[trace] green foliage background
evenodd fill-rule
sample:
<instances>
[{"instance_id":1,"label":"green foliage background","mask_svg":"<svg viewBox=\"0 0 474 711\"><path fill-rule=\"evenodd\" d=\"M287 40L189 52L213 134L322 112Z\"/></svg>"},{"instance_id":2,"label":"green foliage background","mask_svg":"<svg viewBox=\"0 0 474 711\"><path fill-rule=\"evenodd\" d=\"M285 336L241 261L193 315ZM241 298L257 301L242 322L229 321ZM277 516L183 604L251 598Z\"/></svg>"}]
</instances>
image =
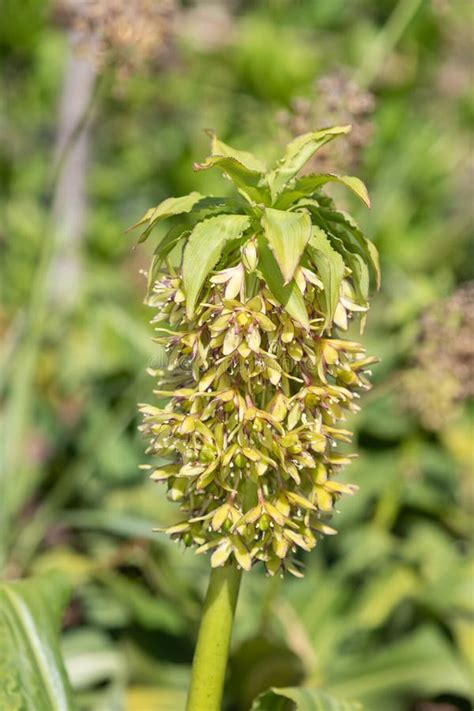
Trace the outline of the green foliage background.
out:
<instances>
[{"instance_id":1,"label":"green foliage background","mask_svg":"<svg viewBox=\"0 0 474 711\"><path fill-rule=\"evenodd\" d=\"M68 52L66 34L54 25L48 2L3 0L0 39L3 74L0 104L1 266L0 336L3 342L0 365L2 445L0 558L5 580L60 569L75 589L64 619L63 652L80 710L94 711L182 709L209 561L177 548L151 528L173 523L173 510L141 470L144 446L137 434L136 402L148 400L151 381L144 370L162 357L150 340L149 313L142 303L147 281L137 273L149 263L152 245L132 251L133 241L123 231L150 206L171 195L216 190L217 176L192 172L191 165L209 153L205 128L212 127L225 142L270 158L278 156L288 137L277 117L296 97L314 97L313 81L340 67L375 94L374 133L355 170L370 188L372 211L349 205L381 253L383 289L375 296L363 343L382 360L374 370L374 387L354 423L360 456L346 476L361 487L356 497L341 502L336 524L340 535L324 542L308 559L305 580L270 580L257 571L246 576L237 614L226 701L229 709L247 710L256 696L272 687L307 685L362 702L368 711L446 711L469 709L469 671L474 664L473 587L469 521L473 504L469 405L459 405L435 432L425 429L420 416L405 409L399 376L411 363L419 334L420 316L470 278L472 198L467 165L474 112L468 57L458 50L473 19L468 1L400 0L222 2L228 21L215 43L206 42L198 25L182 21L171 60L158 71L139 71L124 80L113 70L102 75L94 110L87 181L87 219L81 247L80 290L69 307L46 299L41 258L52 248L50 218L57 109ZM451 374L441 367L438 387ZM186 2L181 8L182 17L193 8Z\"/></svg>"}]
</instances>

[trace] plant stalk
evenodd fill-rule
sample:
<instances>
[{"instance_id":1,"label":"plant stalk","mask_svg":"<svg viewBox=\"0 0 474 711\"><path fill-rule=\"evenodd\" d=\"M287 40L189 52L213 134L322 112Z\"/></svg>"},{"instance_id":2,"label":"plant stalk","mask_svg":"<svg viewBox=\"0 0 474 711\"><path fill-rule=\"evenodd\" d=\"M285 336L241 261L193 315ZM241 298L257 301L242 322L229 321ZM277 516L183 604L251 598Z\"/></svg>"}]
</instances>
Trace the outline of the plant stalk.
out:
<instances>
[{"instance_id":1,"label":"plant stalk","mask_svg":"<svg viewBox=\"0 0 474 711\"><path fill-rule=\"evenodd\" d=\"M191 679L186 711L220 711L233 621L240 585L242 571L237 569L236 564L229 564L225 566L212 569L201 621L193 663Z\"/></svg>"}]
</instances>

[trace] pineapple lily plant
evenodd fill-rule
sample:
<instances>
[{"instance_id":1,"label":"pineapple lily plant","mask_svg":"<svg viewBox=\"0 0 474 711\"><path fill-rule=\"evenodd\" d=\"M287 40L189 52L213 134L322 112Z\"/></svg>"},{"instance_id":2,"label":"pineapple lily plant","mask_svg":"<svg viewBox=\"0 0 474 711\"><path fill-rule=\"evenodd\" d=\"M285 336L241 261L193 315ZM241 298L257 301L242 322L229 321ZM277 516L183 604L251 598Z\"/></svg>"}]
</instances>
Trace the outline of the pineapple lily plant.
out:
<instances>
[{"instance_id":1,"label":"pineapple lily plant","mask_svg":"<svg viewBox=\"0 0 474 711\"><path fill-rule=\"evenodd\" d=\"M198 193L168 199L148 211L134 227L142 228L140 241L147 239L157 222L184 214L187 221L173 225L157 245L149 272L147 302L155 311L156 339L168 353L167 368L152 373L157 379L157 404L142 404L142 431L149 441L149 452L157 461L150 478L167 486L168 497L179 505L182 518L165 533L202 553L209 552L212 571L195 657L188 709L198 711L219 710L233 615L242 572L261 562L270 576L286 572L302 576L299 550L312 551L320 536L336 533L328 521L341 494L354 492L354 487L336 480L337 474L355 455L339 453L338 444L350 442L351 433L341 425L347 413L357 412L360 393L368 388L367 371L375 359L366 356L362 346L344 335L351 321L358 320L362 328L369 305L369 288L380 280L377 253L352 218L323 193L326 183L342 183L368 206L367 190L359 178L329 174L297 175L319 148L351 130L347 125L305 134L290 142L283 157L271 171L252 154L229 147L212 134L212 153L196 170L218 169L236 188L233 197L206 197Z\"/></svg>"}]
</instances>

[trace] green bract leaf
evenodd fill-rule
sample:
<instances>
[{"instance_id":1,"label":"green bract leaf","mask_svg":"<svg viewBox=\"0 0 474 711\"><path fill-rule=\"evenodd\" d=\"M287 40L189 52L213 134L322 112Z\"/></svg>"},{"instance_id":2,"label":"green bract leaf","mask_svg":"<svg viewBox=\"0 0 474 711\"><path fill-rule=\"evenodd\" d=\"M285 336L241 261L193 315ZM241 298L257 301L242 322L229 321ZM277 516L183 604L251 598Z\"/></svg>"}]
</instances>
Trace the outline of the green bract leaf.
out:
<instances>
[{"instance_id":1,"label":"green bract leaf","mask_svg":"<svg viewBox=\"0 0 474 711\"><path fill-rule=\"evenodd\" d=\"M192 209L204 196L197 192L193 192L185 196L174 198L167 198L157 206L149 209L139 221L130 227L128 232L138 227L147 224L146 228L141 234L139 238L139 242L145 241L153 228L159 221L178 214L189 213Z\"/></svg>"},{"instance_id":2,"label":"green bract leaf","mask_svg":"<svg viewBox=\"0 0 474 711\"><path fill-rule=\"evenodd\" d=\"M369 285L370 279L369 274L369 270L365 261L357 254L348 254L345 260L352 272L352 281L357 297L362 304L366 304L369 296Z\"/></svg>"},{"instance_id":3,"label":"green bract leaf","mask_svg":"<svg viewBox=\"0 0 474 711\"><path fill-rule=\"evenodd\" d=\"M223 197L205 197L196 192L180 198L169 198L156 207L149 209L142 219L126 231L130 231L139 226L146 224L146 228L139 236L138 243L143 242L147 239L151 232L158 222L177 215L198 211L213 210L225 210L229 212L234 211L240 207L237 201Z\"/></svg>"},{"instance_id":4,"label":"green bract leaf","mask_svg":"<svg viewBox=\"0 0 474 711\"><path fill-rule=\"evenodd\" d=\"M282 194L277 204L280 209L284 209L289 206L292 202L300 198L311 194L323 185L329 182L333 182L341 184L347 187L370 208L370 200L366 186L359 178L352 176L339 176L332 174L315 174L304 176L296 180L291 190Z\"/></svg>"},{"instance_id":5,"label":"green bract leaf","mask_svg":"<svg viewBox=\"0 0 474 711\"><path fill-rule=\"evenodd\" d=\"M264 163L254 156L252 153L235 149L218 139L214 132L210 131L208 133L212 139L211 150L212 156L220 156L233 158L240 162L243 166L249 170L258 172L264 174L267 169Z\"/></svg>"},{"instance_id":6,"label":"green bract leaf","mask_svg":"<svg viewBox=\"0 0 474 711\"><path fill-rule=\"evenodd\" d=\"M242 215L219 215L198 223L192 231L184 251L182 273L183 271L183 284L186 297L186 310L188 318L192 317L199 293L208 274L218 262L224 245L226 241L238 238L250 226L250 218Z\"/></svg>"},{"instance_id":7,"label":"green bract leaf","mask_svg":"<svg viewBox=\"0 0 474 711\"><path fill-rule=\"evenodd\" d=\"M328 234L332 246L342 257L345 264L352 270L351 279L358 299L361 305L367 304L369 294L370 278L369 270L366 259L362 257L358 254L348 249L344 243L343 240L333 234Z\"/></svg>"},{"instance_id":8,"label":"green bract leaf","mask_svg":"<svg viewBox=\"0 0 474 711\"><path fill-rule=\"evenodd\" d=\"M380 269L378 251L374 244L364 236L354 220L345 212L334 210L320 209L320 214L326 222L335 227L335 234L343 239L348 246L352 246L357 251L366 259L371 269L377 289L380 287Z\"/></svg>"},{"instance_id":9,"label":"green bract leaf","mask_svg":"<svg viewBox=\"0 0 474 711\"><path fill-rule=\"evenodd\" d=\"M274 170L267 176L273 200L278 196L285 186L299 171L318 149L328 142L340 135L347 134L351 128L350 126L342 126L329 128L301 135L292 141L287 147L285 155Z\"/></svg>"},{"instance_id":10,"label":"green bract leaf","mask_svg":"<svg viewBox=\"0 0 474 711\"><path fill-rule=\"evenodd\" d=\"M268 691L258 696L251 707L251 711L362 711L363 707L360 703L353 701L347 701L341 700L319 689L290 687L288 688L272 688Z\"/></svg>"},{"instance_id":11,"label":"green bract leaf","mask_svg":"<svg viewBox=\"0 0 474 711\"><path fill-rule=\"evenodd\" d=\"M286 285L293 277L296 269L299 265L301 257L310 238L312 229L311 220L307 213L293 213L267 208L262 219L262 224L265 236L269 243L280 268Z\"/></svg>"},{"instance_id":12,"label":"green bract leaf","mask_svg":"<svg viewBox=\"0 0 474 711\"><path fill-rule=\"evenodd\" d=\"M282 273L266 241L263 236L259 236L258 242L259 246L259 258L258 267L262 275L274 297L283 305L288 313L305 328L309 330L309 321L302 293L293 279L289 284L284 284Z\"/></svg>"},{"instance_id":13,"label":"green bract leaf","mask_svg":"<svg viewBox=\"0 0 474 711\"><path fill-rule=\"evenodd\" d=\"M269 192L265 185L261 185L262 179L262 173L247 167L236 158L216 155L208 157L202 164L194 163L194 170L198 171L218 167L232 181L242 195L251 203L268 203L269 199Z\"/></svg>"},{"instance_id":14,"label":"green bract leaf","mask_svg":"<svg viewBox=\"0 0 474 711\"><path fill-rule=\"evenodd\" d=\"M183 230L183 225L175 225L169 230L158 244L154 251L150 267L148 271L147 282L147 294L150 295L154 283L157 277L158 272L163 262L169 254L180 241L190 234L190 230Z\"/></svg>"},{"instance_id":15,"label":"green bract leaf","mask_svg":"<svg viewBox=\"0 0 474 711\"><path fill-rule=\"evenodd\" d=\"M323 296L325 303L325 312L326 316L324 327L327 327L331 323L339 298L339 292L341 283L344 273L344 263L340 254L333 249L325 233L320 228L313 228L313 233L307 250L311 260L317 269L324 286Z\"/></svg>"},{"instance_id":16,"label":"green bract leaf","mask_svg":"<svg viewBox=\"0 0 474 711\"><path fill-rule=\"evenodd\" d=\"M71 690L60 651L58 639L62 612L69 596L69 587L64 577L56 572L28 580L0 583L0 656L2 660L0 671L0 709L20 709L24 711L72 711L75 707Z\"/></svg>"}]
</instances>

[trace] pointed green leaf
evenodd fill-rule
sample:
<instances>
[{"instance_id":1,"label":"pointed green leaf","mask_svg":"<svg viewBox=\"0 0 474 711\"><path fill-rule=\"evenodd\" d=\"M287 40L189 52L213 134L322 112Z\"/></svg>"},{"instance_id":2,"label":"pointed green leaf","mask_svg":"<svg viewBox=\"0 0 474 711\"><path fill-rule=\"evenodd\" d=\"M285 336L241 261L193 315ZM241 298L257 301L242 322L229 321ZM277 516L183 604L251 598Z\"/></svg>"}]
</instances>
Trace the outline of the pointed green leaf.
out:
<instances>
[{"instance_id":1,"label":"pointed green leaf","mask_svg":"<svg viewBox=\"0 0 474 711\"><path fill-rule=\"evenodd\" d=\"M267 176L270 187L273 201L278 196L285 186L299 171L318 149L328 142L340 135L347 134L351 128L350 126L343 126L324 129L299 136L292 141L287 147L286 153L275 169Z\"/></svg>"},{"instance_id":2,"label":"pointed green leaf","mask_svg":"<svg viewBox=\"0 0 474 711\"><path fill-rule=\"evenodd\" d=\"M379 289L381 284L381 274L379 258L379 254L377 249L375 245L370 240L366 238L362 234L362 237L365 241L365 248L369 256L369 260L372 266L375 276L376 288Z\"/></svg>"},{"instance_id":3,"label":"pointed green leaf","mask_svg":"<svg viewBox=\"0 0 474 711\"><path fill-rule=\"evenodd\" d=\"M158 244L154 251L147 277L147 295L150 295L158 274L160 268L166 258L178 243L190 234L190 230L183 230L183 225L175 225L169 230Z\"/></svg>"},{"instance_id":4,"label":"pointed green leaf","mask_svg":"<svg viewBox=\"0 0 474 711\"><path fill-rule=\"evenodd\" d=\"M361 704L355 701L348 701L342 700L320 689L297 687L290 687L286 688L272 688L257 697L253 703L250 711L288 711L291 709L295 711L362 711L363 708Z\"/></svg>"},{"instance_id":5,"label":"pointed green leaf","mask_svg":"<svg viewBox=\"0 0 474 711\"><path fill-rule=\"evenodd\" d=\"M197 192L193 192L187 195L175 198L174 197L168 198L161 202L158 206L149 209L139 221L130 227L128 232L140 226L147 225L146 229L140 234L139 242L145 241L154 225L159 221L170 217L176 215L190 212L191 210L204 196Z\"/></svg>"},{"instance_id":6,"label":"pointed green leaf","mask_svg":"<svg viewBox=\"0 0 474 711\"><path fill-rule=\"evenodd\" d=\"M332 174L315 174L302 177L296 180L290 191L283 193L278 201L277 206L281 209L285 209L293 202L307 195L311 195L316 190L329 182L333 182L341 184L347 187L368 207L370 207L370 200L366 186L360 179L354 176L339 176Z\"/></svg>"},{"instance_id":7,"label":"pointed green leaf","mask_svg":"<svg viewBox=\"0 0 474 711\"><path fill-rule=\"evenodd\" d=\"M344 273L344 263L340 254L334 250L329 241L326 234L320 228L313 228L313 234L310 240L307 250L312 262L316 268L324 286L323 296L325 304L325 317L324 327L326 328L332 321L339 298L339 292L341 283Z\"/></svg>"},{"instance_id":8,"label":"pointed green leaf","mask_svg":"<svg viewBox=\"0 0 474 711\"><path fill-rule=\"evenodd\" d=\"M370 278L369 269L366 260L358 254L348 249L344 243L340 238L328 232L327 234L332 246L342 257L346 266L350 268L352 272L351 278L358 300L361 305L366 305L368 300L370 284Z\"/></svg>"},{"instance_id":9,"label":"pointed green leaf","mask_svg":"<svg viewBox=\"0 0 474 711\"><path fill-rule=\"evenodd\" d=\"M343 211L320 209L319 211L321 216L330 227L335 226L335 235L339 236L358 251L367 261L371 269L377 289L380 288L381 277L378 250L375 246L361 231L353 218Z\"/></svg>"},{"instance_id":10,"label":"pointed green leaf","mask_svg":"<svg viewBox=\"0 0 474 711\"><path fill-rule=\"evenodd\" d=\"M261 185L263 177L261 172L249 168L237 159L231 156L211 155L202 164L194 163L194 170L198 171L205 170L217 167L232 181L239 191L249 202L268 203L269 199L269 193L268 189L265 185Z\"/></svg>"},{"instance_id":11,"label":"pointed green leaf","mask_svg":"<svg viewBox=\"0 0 474 711\"><path fill-rule=\"evenodd\" d=\"M274 297L283 305L290 316L301 324L304 328L309 329L309 321L304 301L302 294L294 280L285 285L280 269L264 237L261 234L258 239L259 253L259 257L258 268L267 284Z\"/></svg>"},{"instance_id":12,"label":"pointed green leaf","mask_svg":"<svg viewBox=\"0 0 474 711\"><path fill-rule=\"evenodd\" d=\"M184 214L196 211L223 209L231 211L235 209L235 202L228 198L222 197L207 197L203 196L197 192L193 192L188 195L176 198L169 198L165 200L157 206L149 209L141 219L127 230L127 232L146 224L146 228L140 233L138 243L144 242L148 237L155 226L161 221L180 214Z\"/></svg>"},{"instance_id":13,"label":"pointed green leaf","mask_svg":"<svg viewBox=\"0 0 474 711\"><path fill-rule=\"evenodd\" d=\"M348 253L345 260L352 272L352 277L351 277L357 297L362 305L366 305L369 295L369 287L370 281L369 270L365 261L357 254L350 254Z\"/></svg>"},{"instance_id":14,"label":"pointed green leaf","mask_svg":"<svg viewBox=\"0 0 474 711\"><path fill-rule=\"evenodd\" d=\"M250 218L242 215L219 215L200 222L193 228L184 252L183 261L183 285L186 298L186 309L188 318L192 317L197 299L206 278L211 270L217 263L221 255L225 242L240 237L250 224Z\"/></svg>"},{"instance_id":15,"label":"pointed green leaf","mask_svg":"<svg viewBox=\"0 0 474 711\"><path fill-rule=\"evenodd\" d=\"M249 152L235 149L218 139L214 132L208 131L209 134L212 140L211 149L212 156L220 156L233 158L240 162L243 166L249 170L261 173L265 173L267 169L264 163L262 162L251 153Z\"/></svg>"},{"instance_id":16,"label":"pointed green leaf","mask_svg":"<svg viewBox=\"0 0 474 711\"><path fill-rule=\"evenodd\" d=\"M71 711L76 708L60 651L59 636L61 616L69 595L69 585L60 573L51 573L27 580L15 582L4 582L0 584L0 655L2 659L0 681L0 709L20 709L24 711Z\"/></svg>"},{"instance_id":17,"label":"pointed green leaf","mask_svg":"<svg viewBox=\"0 0 474 711\"><path fill-rule=\"evenodd\" d=\"M312 226L310 216L306 213L295 213L267 208L262 219L262 224L265 236L269 243L280 268L286 285L293 277L296 269L299 265L302 255L311 235Z\"/></svg>"}]
</instances>

